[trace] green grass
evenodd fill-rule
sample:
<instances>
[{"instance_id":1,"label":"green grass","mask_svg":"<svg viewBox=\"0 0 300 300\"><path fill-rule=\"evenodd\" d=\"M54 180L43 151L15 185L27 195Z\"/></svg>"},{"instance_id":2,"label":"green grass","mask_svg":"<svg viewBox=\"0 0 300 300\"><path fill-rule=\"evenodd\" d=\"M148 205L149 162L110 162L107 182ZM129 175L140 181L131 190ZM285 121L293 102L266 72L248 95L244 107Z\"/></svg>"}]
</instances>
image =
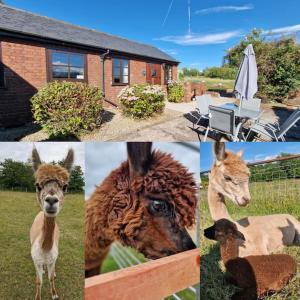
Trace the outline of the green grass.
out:
<instances>
[{"instance_id":1,"label":"green grass","mask_svg":"<svg viewBox=\"0 0 300 300\"><path fill-rule=\"evenodd\" d=\"M224 266L220 259L219 247L217 243L204 238L202 231L213 223L209 212L207 201L207 192L202 189L201 196L201 282L201 299L209 300L222 299L226 300L238 290L232 285L227 284L224 280ZM266 215L280 213L288 213L300 219L299 193L297 196L282 197L282 195L272 194L274 187L267 183L258 183L262 186L251 193L252 197L250 205L244 208L238 207L229 200L226 201L230 215L236 220L244 217L254 215ZM298 261L298 271L297 275L284 290L277 294L264 298L270 300L279 300L286 299L293 300L300 299L300 247L285 247L284 252L293 256ZM257 194L260 189L264 196Z\"/></svg>"},{"instance_id":2,"label":"green grass","mask_svg":"<svg viewBox=\"0 0 300 300\"><path fill-rule=\"evenodd\" d=\"M223 89L233 90L235 81L233 80L224 79L218 78L210 78L202 76L197 76L199 77L185 77L184 79L185 81L200 82L204 81L206 86L208 90L225 90ZM221 83L223 85L218 85Z\"/></svg>"},{"instance_id":3,"label":"green grass","mask_svg":"<svg viewBox=\"0 0 300 300\"><path fill-rule=\"evenodd\" d=\"M34 193L29 193L5 191L0 191L0 200L1 204L0 217L0 280L1 284L0 293L0 299L33 299L35 294L35 271L30 252L30 248L29 231L35 216L39 210ZM83 229L84 211L84 199L83 195L74 194L76 195L68 195L65 200L64 206L57 219L61 231L59 250L59 255L56 266L56 286L60 299L83 299L84 275ZM43 279L42 299L46 300L51 298L47 277L45 273Z\"/></svg>"}]
</instances>

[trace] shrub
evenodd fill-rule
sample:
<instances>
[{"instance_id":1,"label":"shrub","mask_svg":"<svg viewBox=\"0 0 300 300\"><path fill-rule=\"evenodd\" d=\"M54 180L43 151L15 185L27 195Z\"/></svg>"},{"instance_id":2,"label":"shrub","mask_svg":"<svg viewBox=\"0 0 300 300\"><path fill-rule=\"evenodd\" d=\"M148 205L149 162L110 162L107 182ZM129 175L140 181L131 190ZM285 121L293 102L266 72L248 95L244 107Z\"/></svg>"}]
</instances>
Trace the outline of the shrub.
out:
<instances>
[{"instance_id":1,"label":"shrub","mask_svg":"<svg viewBox=\"0 0 300 300\"><path fill-rule=\"evenodd\" d=\"M126 87L122 90L118 96L118 99L121 104L122 111L126 116L130 116L134 118L146 118L151 116L155 113L162 113L164 109L165 105L165 93L161 86L157 85L134 85L130 87Z\"/></svg>"},{"instance_id":2,"label":"shrub","mask_svg":"<svg viewBox=\"0 0 300 300\"><path fill-rule=\"evenodd\" d=\"M242 40L235 46L228 51L224 59L231 67L238 67L243 57L243 52L247 45L251 43L253 45L256 57L258 72L258 84L259 90L257 96L263 99L267 99L273 101L283 102L291 93L296 91L299 87L298 81L300 77L300 46L294 38L288 37L284 37L274 40L267 40L261 30L253 30L246 38Z\"/></svg>"},{"instance_id":3,"label":"shrub","mask_svg":"<svg viewBox=\"0 0 300 300\"><path fill-rule=\"evenodd\" d=\"M33 114L37 124L39 124L52 136L75 134L83 130L92 130L100 124L103 94L99 88L89 86L83 83L67 82L62 82L56 81L50 83L39 91L38 93L31 98Z\"/></svg>"},{"instance_id":4,"label":"shrub","mask_svg":"<svg viewBox=\"0 0 300 300\"><path fill-rule=\"evenodd\" d=\"M214 78L218 78L234 80L236 77L238 69L236 68L231 67L227 65L225 65L221 67L214 67L206 68L203 72L203 73L205 77Z\"/></svg>"},{"instance_id":5,"label":"shrub","mask_svg":"<svg viewBox=\"0 0 300 300\"><path fill-rule=\"evenodd\" d=\"M168 85L168 101L177 103L181 102L184 96L185 92L184 86L182 82L176 81L171 81Z\"/></svg>"}]
</instances>

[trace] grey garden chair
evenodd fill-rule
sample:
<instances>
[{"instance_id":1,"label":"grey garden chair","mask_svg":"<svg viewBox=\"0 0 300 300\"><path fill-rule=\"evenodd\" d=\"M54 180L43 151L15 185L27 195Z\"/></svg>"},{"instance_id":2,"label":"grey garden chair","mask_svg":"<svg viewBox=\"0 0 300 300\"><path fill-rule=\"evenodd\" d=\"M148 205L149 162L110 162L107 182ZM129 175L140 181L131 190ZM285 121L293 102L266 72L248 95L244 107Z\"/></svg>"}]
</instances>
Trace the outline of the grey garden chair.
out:
<instances>
[{"instance_id":1,"label":"grey garden chair","mask_svg":"<svg viewBox=\"0 0 300 300\"><path fill-rule=\"evenodd\" d=\"M201 96L196 96L196 101L197 105L196 109L197 115L196 117L193 113L189 113L196 119L196 123L194 124L198 125L201 119L209 119L209 105L211 105L213 100L212 99L211 95L207 94L205 94Z\"/></svg>"},{"instance_id":2,"label":"grey garden chair","mask_svg":"<svg viewBox=\"0 0 300 300\"><path fill-rule=\"evenodd\" d=\"M285 141L285 136L290 129L300 120L300 108L297 108L282 125L276 124L263 123L260 121L254 124L254 126L250 127L249 131L246 137L247 141L252 132L265 137L276 141Z\"/></svg>"},{"instance_id":3,"label":"grey garden chair","mask_svg":"<svg viewBox=\"0 0 300 300\"><path fill-rule=\"evenodd\" d=\"M242 124L241 122L236 125L235 120L235 111L231 109L224 108L210 105L209 108L209 125L206 130L205 134L204 141L206 141L209 131L216 131L231 137L231 139L235 142L239 140L239 132L241 128Z\"/></svg>"}]
</instances>

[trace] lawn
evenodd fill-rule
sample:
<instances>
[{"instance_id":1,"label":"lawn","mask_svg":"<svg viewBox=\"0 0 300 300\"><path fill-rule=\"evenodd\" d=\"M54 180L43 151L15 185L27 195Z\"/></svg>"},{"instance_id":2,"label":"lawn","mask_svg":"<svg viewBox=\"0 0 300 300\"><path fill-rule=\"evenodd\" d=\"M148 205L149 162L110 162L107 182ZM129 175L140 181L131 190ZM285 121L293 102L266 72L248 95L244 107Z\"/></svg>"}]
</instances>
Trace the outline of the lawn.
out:
<instances>
[{"instance_id":1,"label":"lawn","mask_svg":"<svg viewBox=\"0 0 300 300\"><path fill-rule=\"evenodd\" d=\"M0 299L33 299L35 294L35 271L30 253L30 245L29 234L30 228L35 216L39 210L34 193L13 192L7 191L0 191L1 210L0 213L0 268L1 272L0 277L1 282ZM64 207L57 218L61 233L59 249L59 255L56 266L56 286L60 299L83 299L84 275L83 227L84 215L84 199L83 195L67 195L64 203ZM42 293L43 300L51 299L48 280L45 273Z\"/></svg>"},{"instance_id":2,"label":"lawn","mask_svg":"<svg viewBox=\"0 0 300 300\"><path fill-rule=\"evenodd\" d=\"M210 78L202 76L197 76L199 77L185 77L184 79L185 81L198 82L204 82L208 90L224 90L224 89L233 91L235 81L233 80L217 78Z\"/></svg>"},{"instance_id":3,"label":"lawn","mask_svg":"<svg viewBox=\"0 0 300 300\"><path fill-rule=\"evenodd\" d=\"M224 267L220 259L219 247L217 243L204 238L203 233L204 229L213 223L209 213L207 201L207 192L202 189L201 196L201 264L201 299L210 300L222 299L227 300L238 289L233 286L226 284L224 280ZM277 196L277 193L272 194L274 187L269 183L256 183L255 190L251 193L252 197L250 205L244 208L238 207L229 200L226 201L230 215L237 220L243 217L254 215L264 215L280 213L289 213L300 219L299 193L295 196L282 197L282 194ZM284 252L293 256L298 261L298 274L281 293L264 298L270 300L279 300L286 299L293 300L300 299L300 247L286 247ZM258 194L258 190L264 193L264 197ZM257 184L262 185L257 190Z\"/></svg>"}]
</instances>

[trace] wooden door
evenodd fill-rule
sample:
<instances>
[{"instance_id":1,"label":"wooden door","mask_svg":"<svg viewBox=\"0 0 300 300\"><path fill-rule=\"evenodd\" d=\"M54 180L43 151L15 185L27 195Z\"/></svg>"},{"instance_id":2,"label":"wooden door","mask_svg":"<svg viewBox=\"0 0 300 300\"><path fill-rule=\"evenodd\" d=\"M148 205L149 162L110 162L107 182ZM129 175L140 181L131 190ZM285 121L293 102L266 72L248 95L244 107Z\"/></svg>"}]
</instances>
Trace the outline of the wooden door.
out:
<instances>
[{"instance_id":1,"label":"wooden door","mask_svg":"<svg viewBox=\"0 0 300 300\"><path fill-rule=\"evenodd\" d=\"M151 84L160 85L161 85L161 65L159 64L155 64L147 63L146 70L146 79L147 83Z\"/></svg>"}]
</instances>

